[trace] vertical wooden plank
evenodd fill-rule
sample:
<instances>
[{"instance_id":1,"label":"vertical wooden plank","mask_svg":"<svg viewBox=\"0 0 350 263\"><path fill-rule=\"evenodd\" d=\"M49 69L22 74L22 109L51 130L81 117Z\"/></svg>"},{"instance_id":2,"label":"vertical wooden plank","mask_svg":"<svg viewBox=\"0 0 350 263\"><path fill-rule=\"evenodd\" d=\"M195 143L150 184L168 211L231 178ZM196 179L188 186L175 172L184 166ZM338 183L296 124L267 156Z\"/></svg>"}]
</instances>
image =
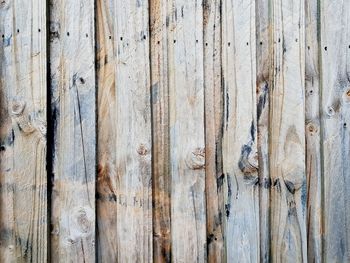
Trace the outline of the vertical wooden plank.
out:
<instances>
[{"instance_id":1,"label":"vertical wooden plank","mask_svg":"<svg viewBox=\"0 0 350 263\"><path fill-rule=\"evenodd\" d=\"M322 118L322 136L324 192L324 205L323 209L324 219L324 262L350 262L350 210L349 206L350 196L350 165L349 161L350 151L350 135L349 131L350 123L350 83L349 79L350 53L350 1L339 1L323 0L320 8L321 26L322 68L321 106Z\"/></svg>"},{"instance_id":2,"label":"vertical wooden plank","mask_svg":"<svg viewBox=\"0 0 350 263\"><path fill-rule=\"evenodd\" d=\"M306 160L307 190L307 236L308 258L308 262L321 262L322 258L322 204L321 200L322 190L321 169L320 118L320 73L319 68L320 64L319 57L319 13L319 1L314 0L312 1L305 1L305 15L306 39L305 46L306 44L305 92L305 98L306 144Z\"/></svg>"},{"instance_id":3,"label":"vertical wooden plank","mask_svg":"<svg viewBox=\"0 0 350 263\"><path fill-rule=\"evenodd\" d=\"M190 1L182 0L167 0L168 24L167 30L168 36L168 54L170 133L171 183L172 187L171 198L171 216L172 256L173 262L204 262L206 258L206 234L205 189L205 155L204 116L203 47L203 2L199 0Z\"/></svg>"},{"instance_id":4,"label":"vertical wooden plank","mask_svg":"<svg viewBox=\"0 0 350 263\"><path fill-rule=\"evenodd\" d=\"M269 0L258 0L256 3L256 31L257 37L256 42L257 52L256 54L257 60L257 130L258 158L259 168L258 172L259 176L259 183L260 191L259 196L260 230L260 262L270 262L270 210L270 196L271 180L269 172L269 94L272 84L273 70L271 70L272 63L272 51L273 46L271 42L271 30L270 19Z\"/></svg>"},{"instance_id":5,"label":"vertical wooden plank","mask_svg":"<svg viewBox=\"0 0 350 263\"><path fill-rule=\"evenodd\" d=\"M206 196L207 234L207 244L208 262L225 262L224 231L224 186L225 180L222 169L222 138L223 116L223 94L221 74L222 70L221 63L221 0L205 0L203 6L204 18L203 16L204 34L204 76L205 98L205 127L206 153L205 157L206 167L206 184L205 188Z\"/></svg>"},{"instance_id":6,"label":"vertical wooden plank","mask_svg":"<svg viewBox=\"0 0 350 263\"><path fill-rule=\"evenodd\" d=\"M99 165L98 184L98 240L99 246L98 261L103 262L109 261L124 262L152 262L152 191L151 168L152 139L151 130L151 110L149 48L149 29L148 0L134 1L114 0L112 1L98 1L98 56L99 60L98 81L98 131L99 135L98 160Z\"/></svg>"},{"instance_id":7,"label":"vertical wooden plank","mask_svg":"<svg viewBox=\"0 0 350 263\"><path fill-rule=\"evenodd\" d=\"M153 129L153 191L153 262L171 262L171 209L170 198L171 194L170 159L169 128L169 95L167 57L167 32L166 27L167 13L167 9L166 1L154 0L150 0L150 7L151 58L151 73Z\"/></svg>"},{"instance_id":8,"label":"vertical wooden plank","mask_svg":"<svg viewBox=\"0 0 350 263\"><path fill-rule=\"evenodd\" d=\"M226 227L226 238L227 260L233 262L239 259L243 262L257 262L259 258L259 193L257 142L256 85L256 39L255 16L255 1L251 0L236 1L232 0L223 0L223 32L222 36L224 96L225 102L225 119L223 135L223 169L226 176L227 186L225 197Z\"/></svg>"},{"instance_id":9,"label":"vertical wooden plank","mask_svg":"<svg viewBox=\"0 0 350 263\"><path fill-rule=\"evenodd\" d=\"M96 160L95 156L96 144L95 119L95 67L94 62L95 58L94 21L94 0L75 0L57 1L51 0L50 5L50 53L51 97L51 109L54 132L52 186L52 198L51 220L52 225L51 238L51 261L56 262L95 262L95 180Z\"/></svg>"},{"instance_id":10,"label":"vertical wooden plank","mask_svg":"<svg viewBox=\"0 0 350 263\"><path fill-rule=\"evenodd\" d=\"M0 33L2 37L0 41L0 175L0 262L47 262L47 191L46 168L46 2L38 0L27 1L23 0L5 0L0 2Z\"/></svg>"},{"instance_id":11,"label":"vertical wooden plank","mask_svg":"<svg viewBox=\"0 0 350 263\"><path fill-rule=\"evenodd\" d=\"M273 262L307 262L306 247L307 243L306 234L306 187L305 164L305 117L304 107L305 101L304 97L305 81L305 50L304 1L284 1L275 0L271 1L272 15L271 20L273 31L272 39L274 44L273 53L273 84L270 94L270 155L270 174L272 182L271 195L271 257Z\"/></svg>"}]
</instances>

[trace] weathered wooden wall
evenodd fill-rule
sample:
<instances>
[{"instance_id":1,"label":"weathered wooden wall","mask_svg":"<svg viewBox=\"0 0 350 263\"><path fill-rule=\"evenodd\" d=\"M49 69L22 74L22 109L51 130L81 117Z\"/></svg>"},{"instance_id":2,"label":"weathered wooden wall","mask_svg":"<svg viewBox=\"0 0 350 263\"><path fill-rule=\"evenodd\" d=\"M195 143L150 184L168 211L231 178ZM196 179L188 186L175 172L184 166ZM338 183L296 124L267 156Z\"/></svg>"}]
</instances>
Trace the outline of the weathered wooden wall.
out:
<instances>
[{"instance_id":1,"label":"weathered wooden wall","mask_svg":"<svg viewBox=\"0 0 350 263\"><path fill-rule=\"evenodd\" d=\"M1 0L0 8L0 262L335 262L350 262L350 1L320 0L76 0Z\"/></svg>"}]
</instances>

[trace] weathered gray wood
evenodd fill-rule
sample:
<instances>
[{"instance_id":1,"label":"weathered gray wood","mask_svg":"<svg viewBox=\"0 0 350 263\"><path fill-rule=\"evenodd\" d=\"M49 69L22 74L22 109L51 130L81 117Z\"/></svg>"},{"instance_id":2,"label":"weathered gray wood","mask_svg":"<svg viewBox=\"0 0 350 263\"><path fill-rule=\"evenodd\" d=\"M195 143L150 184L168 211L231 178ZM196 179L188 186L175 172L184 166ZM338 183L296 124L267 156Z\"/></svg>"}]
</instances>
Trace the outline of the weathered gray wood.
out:
<instances>
[{"instance_id":1,"label":"weathered gray wood","mask_svg":"<svg viewBox=\"0 0 350 263\"><path fill-rule=\"evenodd\" d=\"M321 125L323 168L322 166L324 185L323 194L324 200L323 207L324 223L323 227L324 235L323 257L324 262L350 262L350 209L349 205L350 197L350 164L349 160L350 152L350 135L349 131L350 123L350 83L349 79L350 57L350 1L337 1L325 0L321 2L320 10L321 34L322 83L321 92L321 106L322 120Z\"/></svg>"},{"instance_id":2,"label":"weathered gray wood","mask_svg":"<svg viewBox=\"0 0 350 263\"><path fill-rule=\"evenodd\" d=\"M251 0L236 1L232 0L224 0L222 7L222 16L223 29L222 38L223 60L222 59L225 108L223 139L223 170L226 176L227 183L225 200L226 242L227 258L228 262L234 262L238 259L242 262L257 262L259 258L259 195L258 180L257 129L256 82L256 43L255 12L255 1Z\"/></svg>"},{"instance_id":3,"label":"weathered gray wood","mask_svg":"<svg viewBox=\"0 0 350 263\"><path fill-rule=\"evenodd\" d=\"M224 184L226 183L222 169L222 137L223 115L223 93L221 75L221 19L220 0L205 0L203 8L204 16L203 20L204 46L204 76L205 98L205 125L206 153L205 157L206 167L206 184L205 188L206 194L207 237L207 244L208 262L225 262L224 229Z\"/></svg>"},{"instance_id":4,"label":"weathered gray wood","mask_svg":"<svg viewBox=\"0 0 350 263\"><path fill-rule=\"evenodd\" d=\"M321 134L320 127L320 73L319 69L320 64L319 57L319 17L318 13L319 9L319 1L305 1L305 8L306 44L305 93L306 102L305 100L306 142L306 164L307 186L307 240L308 262L322 262L322 195L321 153L320 134Z\"/></svg>"},{"instance_id":5,"label":"weathered gray wood","mask_svg":"<svg viewBox=\"0 0 350 263\"><path fill-rule=\"evenodd\" d=\"M305 101L304 97L305 83L305 48L304 1L286 1L272 0L271 5L271 20L273 32L273 51L273 85L270 91L270 174L272 182L271 195L271 261L276 262L307 262L306 213L306 186L305 163L305 115L304 107Z\"/></svg>"},{"instance_id":6,"label":"weathered gray wood","mask_svg":"<svg viewBox=\"0 0 350 263\"><path fill-rule=\"evenodd\" d=\"M206 258L206 233L205 190L205 154L204 115L203 46L203 2L199 0L190 1L182 0L169 0L166 2L168 19L167 33L168 37L168 68L170 127L171 184L172 188L171 197L171 216L172 256L173 262L204 262Z\"/></svg>"},{"instance_id":7,"label":"weathered gray wood","mask_svg":"<svg viewBox=\"0 0 350 263\"><path fill-rule=\"evenodd\" d=\"M96 90L95 85L95 67L94 62L95 58L94 21L94 0L73 0L59 1L51 0L50 5L50 43L51 107L54 132L53 159L51 222L52 226L51 237L51 262L95 262L95 196L96 160L95 156L96 146L95 117Z\"/></svg>"},{"instance_id":8,"label":"weathered gray wood","mask_svg":"<svg viewBox=\"0 0 350 263\"><path fill-rule=\"evenodd\" d=\"M167 51L167 34L166 25L167 13L166 6L162 0L150 0L150 7L151 55L151 77L153 117L153 179L153 240L153 262L171 262L171 203L170 205L171 191L170 162L169 125L169 97Z\"/></svg>"},{"instance_id":9,"label":"weathered gray wood","mask_svg":"<svg viewBox=\"0 0 350 263\"><path fill-rule=\"evenodd\" d=\"M98 258L99 262L152 262L152 192L151 169L152 142L151 133L151 111L149 49L148 1L130 1L118 0L102 1L98 2L98 40L97 38L99 64L98 77L98 161L99 165L98 184Z\"/></svg>"},{"instance_id":10,"label":"weathered gray wood","mask_svg":"<svg viewBox=\"0 0 350 263\"><path fill-rule=\"evenodd\" d=\"M269 92L271 88L273 76L272 61L272 52L273 44L271 40L272 32L270 24L270 19L271 12L269 9L269 0L258 0L256 3L256 29L257 37L256 41L257 53L256 55L257 59L257 127L258 158L259 168L258 172L259 176L260 197L259 204L260 208L259 213L260 221L260 262L270 262L270 215L269 211L270 205L270 194L271 180L269 172Z\"/></svg>"},{"instance_id":11,"label":"weathered gray wood","mask_svg":"<svg viewBox=\"0 0 350 263\"><path fill-rule=\"evenodd\" d=\"M0 63L0 262L47 262L47 193L46 166L46 16L46 2L38 0L5 0L0 2Z\"/></svg>"}]
</instances>

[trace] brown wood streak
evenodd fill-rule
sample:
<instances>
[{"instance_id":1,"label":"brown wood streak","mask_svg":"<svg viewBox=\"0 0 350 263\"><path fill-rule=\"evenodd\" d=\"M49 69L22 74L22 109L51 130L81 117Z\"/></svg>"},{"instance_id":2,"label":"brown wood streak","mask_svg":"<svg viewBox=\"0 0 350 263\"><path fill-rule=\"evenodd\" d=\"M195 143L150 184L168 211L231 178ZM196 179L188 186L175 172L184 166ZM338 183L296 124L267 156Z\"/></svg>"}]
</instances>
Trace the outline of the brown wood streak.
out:
<instances>
[{"instance_id":1,"label":"brown wood streak","mask_svg":"<svg viewBox=\"0 0 350 263\"><path fill-rule=\"evenodd\" d=\"M0 178L0 262L47 262L47 229L47 198L46 161L46 35L46 3L38 0L25 1L21 0L13 1L5 0L0 2L0 30L2 37L0 44Z\"/></svg>"},{"instance_id":2,"label":"brown wood streak","mask_svg":"<svg viewBox=\"0 0 350 263\"><path fill-rule=\"evenodd\" d=\"M77 0L56 1L52 0L50 4L50 45L51 105L54 141L52 161L53 160L52 196L51 221L52 225L51 240L51 262L95 262L95 184L96 158L95 154L96 148L95 114L96 94L95 84L94 21L94 2L90 0Z\"/></svg>"},{"instance_id":3,"label":"brown wood streak","mask_svg":"<svg viewBox=\"0 0 350 263\"><path fill-rule=\"evenodd\" d=\"M204 18L203 16L204 32L204 76L205 98L206 155L206 186L207 246L208 262L225 262L224 227L223 223L224 211L223 199L224 195L224 185L225 181L222 169L222 144L223 106L223 92L221 82L221 13L219 0L205 0L203 6Z\"/></svg>"},{"instance_id":4,"label":"brown wood streak","mask_svg":"<svg viewBox=\"0 0 350 263\"><path fill-rule=\"evenodd\" d=\"M150 0L150 7L151 59L151 84L152 104L153 126L153 185L152 189L153 197L153 262L171 262L171 224L170 209L171 181L169 167L170 156L169 155L170 148L169 141L169 114L168 85L167 78L168 74L167 69L167 51L166 20L166 5L164 1L156 0Z\"/></svg>"}]
</instances>

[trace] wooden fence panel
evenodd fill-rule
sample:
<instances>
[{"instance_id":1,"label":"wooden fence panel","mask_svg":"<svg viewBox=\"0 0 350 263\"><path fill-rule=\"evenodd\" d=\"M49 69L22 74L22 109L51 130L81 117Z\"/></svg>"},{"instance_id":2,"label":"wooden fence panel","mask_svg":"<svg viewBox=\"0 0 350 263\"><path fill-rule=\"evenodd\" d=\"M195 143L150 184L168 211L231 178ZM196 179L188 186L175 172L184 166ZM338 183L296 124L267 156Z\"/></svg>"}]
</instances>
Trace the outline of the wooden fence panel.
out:
<instances>
[{"instance_id":1,"label":"wooden fence panel","mask_svg":"<svg viewBox=\"0 0 350 263\"><path fill-rule=\"evenodd\" d=\"M96 157L95 106L96 102L95 67L94 10L94 0L77 0L58 1L52 0L50 4L50 36L51 118L53 125L53 151L52 155L53 167L52 175L51 242L51 261L56 262L95 262L95 185Z\"/></svg>"},{"instance_id":2,"label":"wooden fence panel","mask_svg":"<svg viewBox=\"0 0 350 263\"><path fill-rule=\"evenodd\" d=\"M204 262L206 258L206 224L205 201L205 156L204 117L204 88L203 65L203 2L199 0L190 1L182 0L170 0L166 2L168 11L167 42L168 47L169 101L170 156L171 190L171 225L172 247L172 258L174 262Z\"/></svg>"},{"instance_id":3,"label":"wooden fence panel","mask_svg":"<svg viewBox=\"0 0 350 263\"><path fill-rule=\"evenodd\" d=\"M18 0L10 1L6 0L0 2L0 34L2 38L0 42L0 176L0 262L43 262L47 260L48 245L47 234L48 223L47 206L46 152L46 109L47 105L46 92L46 2L38 0Z\"/></svg>"},{"instance_id":4,"label":"wooden fence panel","mask_svg":"<svg viewBox=\"0 0 350 263\"><path fill-rule=\"evenodd\" d=\"M325 262L348 262L350 259L350 227L349 229L350 211L349 203L350 197L350 164L349 160L350 152L350 135L349 131L350 111L350 86L349 75L350 57L349 53L350 43L350 2L347 1L335 3L334 1L324 0L321 3L320 11L321 33L322 85L321 92L322 132L322 143L324 191L323 215L324 217L324 243L323 250Z\"/></svg>"},{"instance_id":5,"label":"wooden fence panel","mask_svg":"<svg viewBox=\"0 0 350 263\"><path fill-rule=\"evenodd\" d=\"M259 260L259 202L257 145L256 92L256 39L255 16L255 1L249 0L240 1L224 0L222 8L223 23L222 34L222 46L223 54L222 63L223 71L224 105L225 111L223 133L223 170L226 177L225 210L226 234L225 232L226 241L227 261L232 262L239 258L243 262L255 262Z\"/></svg>"},{"instance_id":6,"label":"wooden fence panel","mask_svg":"<svg viewBox=\"0 0 350 263\"><path fill-rule=\"evenodd\" d=\"M318 33L319 27L318 10L319 12L319 1L306 1L305 4L306 47L305 89L305 94L306 148L306 164L307 186L307 227L307 240L308 262L321 262L322 250L322 186L321 159L320 126L320 82L319 37Z\"/></svg>"},{"instance_id":7,"label":"wooden fence panel","mask_svg":"<svg viewBox=\"0 0 350 263\"><path fill-rule=\"evenodd\" d=\"M350 2L329 0L296 1L264 0L61 0L1 0L0 8L0 262L335 262L350 262L350 176L350 83L349 79L350 43Z\"/></svg>"},{"instance_id":8,"label":"wooden fence panel","mask_svg":"<svg viewBox=\"0 0 350 263\"><path fill-rule=\"evenodd\" d=\"M225 248L224 244L225 240L224 217L224 197L225 179L222 168L222 137L223 115L223 97L222 76L221 61L222 63L221 40L221 0L204 1L204 15L203 19L204 43L204 78L205 100L205 150L206 173L205 178L207 229L207 251L208 262L221 262L225 261Z\"/></svg>"},{"instance_id":9,"label":"wooden fence panel","mask_svg":"<svg viewBox=\"0 0 350 263\"><path fill-rule=\"evenodd\" d=\"M170 155L169 106L168 63L168 53L167 55L168 40L166 27L167 25L167 5L161 0L150 0L150 7L151 58L151 83L153 134L153 169L152 173L153 189L153 252L154 262L171 262L171 204L170 200L171 196Z\"/></svg>"},{"instance_id":10,"label":"wooden fence panel","mask_svg":"<svg viewBox=\"0 0 350 263\"><path fill-rule=\"evenodd\" d=\"M151 109L150 82L148 1L134 1L114 0L112 1L99 1L98 9L102 16L97 18L99 31L98 38L99 58L100 70L98 71L99 85L98 115L99 123L98 129L99 137L98 155L99 161L98 188L99 192L98 211L98 242L100 243L99 260L103 262L110 260L120 262L152 262L152 191L151 168L152 143L151 132Z\"/></svg>"},{"instance_id":11,"label":"wooden fence panel","mask_svg":"<svg viewBox=\"0 0 350 263\"><path fill-rule=\"evenodd\" d=\"M272 35L273 45L273 64L271 68L273 72L273 84L270 94L270 150L269 154L270 162L270 173L272 182L271 195L271 258L273 262L306 262L307 245L306 232L306 195L305 152L305 113L304 109L305 101L304 97L305 81L305 50L304 1L281 1L273 0L272 4L271 25L274 30Z\"/></svg>"},{"instance_id":12,"label":"wooden fence panel","mask_svg":"<svg viewBox=\"0 0 350 263\"><path fill-rule=\"evenodd\" d=\"M256 3L256 49L257 77L257 96L256 100L257 106L257 135L259 186L260 187L259 200L259 218L260 222L259 226L260 238L260 262L269 263L271 259L270 250L270 235L271 231L270 226L270 196L271 180L269 170L269 142L270 138L269 133L269 100L269 96L272 85L273 73L271 69L272 63L272 51L273 46L271 42L271 38L272 28L270 22L271 11L269 7L269 0L258 0Z\"/></svg>"}]
</instances>

